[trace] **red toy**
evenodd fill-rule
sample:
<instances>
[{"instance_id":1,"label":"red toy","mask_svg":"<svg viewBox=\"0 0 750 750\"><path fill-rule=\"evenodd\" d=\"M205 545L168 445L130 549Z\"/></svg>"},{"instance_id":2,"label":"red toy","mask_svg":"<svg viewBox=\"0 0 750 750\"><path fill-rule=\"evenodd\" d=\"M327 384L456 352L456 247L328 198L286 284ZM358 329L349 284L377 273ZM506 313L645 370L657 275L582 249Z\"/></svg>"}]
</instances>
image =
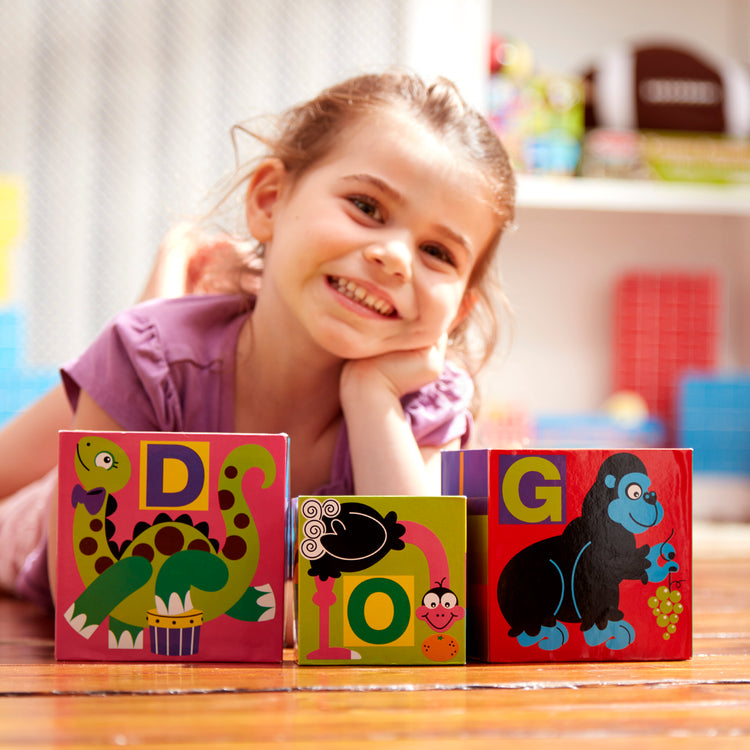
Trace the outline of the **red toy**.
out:
<instances>
[{"instance_id":1,"label":"red toy","mask_svg":"<svg viewBox=\"0 0 750 750\"><path fill-rule=\"evenodd\" d=\"M658 449L623 452L600 450L534 451L473 450L443 452L443 493L464 492L468 502L468 655L490 662L524 662L686 659L691 653L691 451Z\"/></svg>"},{"instance_id":2,"label":"red toy","mask_svg":"<svg viewBox=\"0 0 750 750\"><path fill-rule=\"evenodd\" d=\"M618 282L615 292L615 315L613 392L634 391L644 398L651 413L663 419L667 427L669 440L673 440L676 399L680 376L688 370L709 371L715 370L717 363L720 297L718 277L710 273L634 273L624 277Z\"/></svg>"}]
</instances>

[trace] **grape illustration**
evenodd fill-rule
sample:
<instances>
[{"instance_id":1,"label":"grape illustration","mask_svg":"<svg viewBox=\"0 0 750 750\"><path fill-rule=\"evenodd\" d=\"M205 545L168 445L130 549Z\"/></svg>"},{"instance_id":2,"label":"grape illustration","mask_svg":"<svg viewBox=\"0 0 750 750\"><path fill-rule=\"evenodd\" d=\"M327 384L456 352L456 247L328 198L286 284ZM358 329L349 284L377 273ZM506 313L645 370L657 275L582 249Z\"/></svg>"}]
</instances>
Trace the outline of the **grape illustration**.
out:
<instances>
[{"instance_id":1,"label":"grape illustration","mask_svg":"<svg viewBox=\"0 0 750 750\"><path fill-rule=\"evenodd\" d=\"M671 636L677 632L677 626L681 615L684 611L684 605L682 601L682 593L678 590L680 582L676 583L674 589L670 580L670 585L662 585L657 588L655 594L648 598L647 604L656 620L657 627L664 629L663 636L664 640L669 640Z\"/></svg>"}]
</instances>

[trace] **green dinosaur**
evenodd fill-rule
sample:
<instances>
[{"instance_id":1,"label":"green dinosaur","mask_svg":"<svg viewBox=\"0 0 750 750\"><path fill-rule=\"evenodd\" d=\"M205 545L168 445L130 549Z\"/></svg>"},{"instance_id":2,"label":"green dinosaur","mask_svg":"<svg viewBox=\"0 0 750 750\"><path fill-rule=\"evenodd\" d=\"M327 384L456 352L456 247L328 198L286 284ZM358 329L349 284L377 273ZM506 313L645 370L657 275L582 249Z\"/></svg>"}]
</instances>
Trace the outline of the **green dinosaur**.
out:
<instances>
[{"instance_id":1,"label":"green dinosaur","mask_svg":"<svg viewBox=\"0 0 750 750\"><path fill-rule=\"evenodd\" d=\"M248 470L259 469L263 476L261 488L269 487L276 478L276 466L271 453L262 446L250 444L240 446L231 451L222 465L218 482L218 502L226 528L224 545L209 537L207 523L194 524L187 514L173 520L164 513L157 516L152 525L141 523L136 526L132 541L119 546L111 539L114 526L109 517L117 506L113 494L125 487L131 475L130 461L122 448L106 438L91 435L81 438L76 447L75 468L81 485L74 488L71 499L74 506L73 537L77 567L86 588L65 613L65 618L76 631L88 639L109 616L109 647L141 649L147 611L176 616L200 610L203 623L224 614L239 620L255 622L272 619L276 613L275 597L270 585L249 586L259 561L260 542L252 514L242 491L243 477Z\"/></svg>"}]
</instances>

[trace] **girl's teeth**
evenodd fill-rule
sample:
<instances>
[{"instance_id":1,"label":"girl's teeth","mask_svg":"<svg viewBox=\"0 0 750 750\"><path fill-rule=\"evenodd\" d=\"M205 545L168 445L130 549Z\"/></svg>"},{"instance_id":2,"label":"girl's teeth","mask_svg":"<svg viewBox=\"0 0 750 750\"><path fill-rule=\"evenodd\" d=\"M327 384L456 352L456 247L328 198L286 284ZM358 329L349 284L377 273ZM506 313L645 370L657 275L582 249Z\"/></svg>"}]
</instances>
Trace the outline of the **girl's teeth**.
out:
<instances>
[{"instance_id":1,"label":"girl's teeth","mask_svg":"<svg viewBox=\"0 0 750 750\"><path fill-rule=\"evenodd\" d=\"M377 312L384 316L392 315L393 309L388 303L383 300L379 299L351 281L333 277L332 281L338 291L353 300L358 302L364 306Z\"/></svg>"}]
</instances>

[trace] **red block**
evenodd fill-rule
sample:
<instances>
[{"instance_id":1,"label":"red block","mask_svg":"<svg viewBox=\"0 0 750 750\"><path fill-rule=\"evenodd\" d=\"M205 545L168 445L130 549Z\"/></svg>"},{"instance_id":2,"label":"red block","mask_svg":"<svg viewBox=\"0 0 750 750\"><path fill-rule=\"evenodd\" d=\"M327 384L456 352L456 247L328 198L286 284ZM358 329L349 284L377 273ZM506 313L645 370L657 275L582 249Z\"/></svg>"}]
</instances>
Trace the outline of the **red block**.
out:
<instances>
[{"instance_id":1,"label":"red block","mask_svg":"<svg viewBox=\"0 0 750 750\"><path fill-rule=\"evenodd\" d=\"M615 291L613 391L628 390L637 392L645 399L652 414L663 419L671 434L674 429L675 399L680 377L686 371L712 371L716 369L719 332L720 291L718 278L712 273L637 273L620 278Z\"/></svg>"}]
</instances>

